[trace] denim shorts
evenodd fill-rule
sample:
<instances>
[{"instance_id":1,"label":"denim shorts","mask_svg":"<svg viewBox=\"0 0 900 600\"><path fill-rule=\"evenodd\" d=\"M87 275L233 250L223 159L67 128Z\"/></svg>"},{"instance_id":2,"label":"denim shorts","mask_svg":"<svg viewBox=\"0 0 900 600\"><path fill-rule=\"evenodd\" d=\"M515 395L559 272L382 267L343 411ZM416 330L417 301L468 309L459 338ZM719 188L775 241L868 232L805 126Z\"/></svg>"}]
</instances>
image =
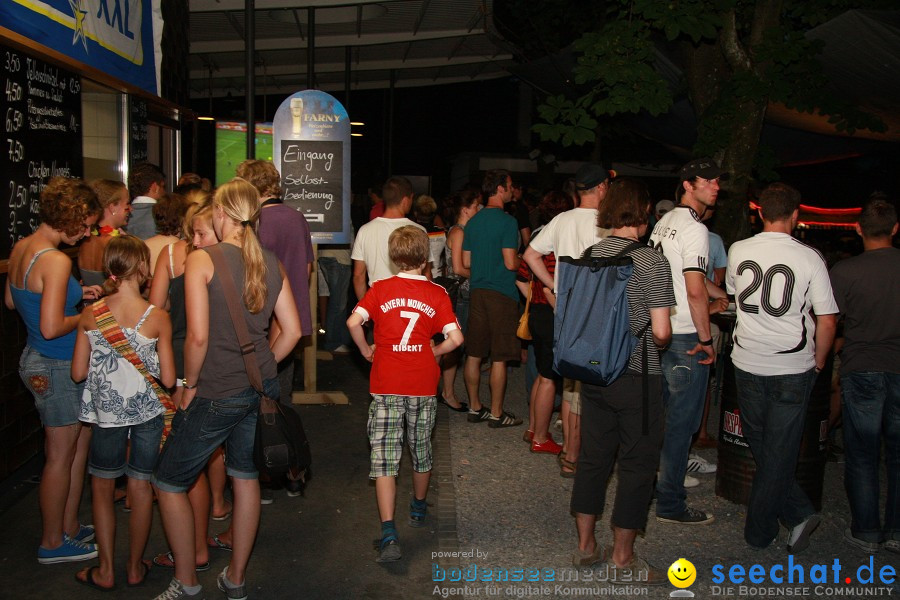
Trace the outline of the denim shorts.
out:
<instances>
[{"instance_id":1,"label":"denim shorts","mask_svg":"<svg viewBox=\"0 0 900 600\"><path fill-rule=\"evenodd\" d=\"M93 424L88 469L89 474L105 479L114 479L124 474L132 479L149 481L159 456L159 447L163 429L163 414L138 425L115 427L101 427Z\"/></svg>"},{"instance_id":2,"label":"denim shorts","mask_svg":"<svg viewBox=\"0 0 900 600\"><path fill-rule=\"evenodd\" d=\"M220 445L225 444L225 461L227 474L240 479L257 479L258 473L254 459L254 448L259 400L259 395L251 386L234 396L222 399L212 399L196 396L186 410L179 408L174 417L171 431L161 452L157 466L151 481L162 491L174 493L185 492L192 485L212 454ZM269 397L278 399L279 395L278 378L264 380L264 390Z\"/></svg>"},{"instance_id":3,"label":"denim shorts","mask_svg":"<svg viewBox=\"0 0 900 600\"><path fill-rule=\"evenodd\" d=\"M80 414L80 403L83 390L83 383L75 383L71 377L71 360L63 360L46 357L27 345L20 358L19 373L26 387L32 393L43 427L61 427L78 423Z\"/></svg>"}]
</instances>

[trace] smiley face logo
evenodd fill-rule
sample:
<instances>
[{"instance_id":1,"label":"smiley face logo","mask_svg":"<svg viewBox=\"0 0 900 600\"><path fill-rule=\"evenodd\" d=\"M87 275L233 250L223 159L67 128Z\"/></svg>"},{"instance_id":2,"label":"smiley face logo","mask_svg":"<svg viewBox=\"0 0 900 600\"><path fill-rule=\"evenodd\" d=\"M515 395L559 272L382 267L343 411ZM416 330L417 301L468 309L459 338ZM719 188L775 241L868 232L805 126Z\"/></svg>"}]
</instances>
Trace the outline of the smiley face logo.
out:
<instances>
[{"instance_id":1,"label":"smiley face logo","mask_svg":"<svg viewBox=\"0 0 900 600\"><path fill-rule=\"evenodd\" d=\"M671 564L667 572L670 583L677 588L686 588L692 585L695 581L697 572L693 564L684 558L680 558Z\"/></svg>"}]
</instances>

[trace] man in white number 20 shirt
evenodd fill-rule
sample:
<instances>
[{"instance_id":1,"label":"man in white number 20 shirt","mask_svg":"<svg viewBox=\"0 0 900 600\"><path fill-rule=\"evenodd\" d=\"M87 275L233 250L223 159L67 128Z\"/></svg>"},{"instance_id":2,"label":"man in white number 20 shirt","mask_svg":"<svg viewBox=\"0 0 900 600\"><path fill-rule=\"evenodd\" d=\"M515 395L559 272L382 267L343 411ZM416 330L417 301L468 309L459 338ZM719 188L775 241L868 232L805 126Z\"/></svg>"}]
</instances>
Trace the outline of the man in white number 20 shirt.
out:
<instances>
[{"instance_id":1,"label":"man in white number 20 shirt","mask_svg":"<svg viewBox=\"0 0 900 600\"><path fill-rule=\"evenodd\" d=\"M734 243L729 252L726 279L727 292L735 296L737 317L732 354L743 434L750 446L756 465L745 524L744 540L753 548L766 548L779 533L779 518L790 529L787 550L794 555L808 547L810 535L821 521L805 492L798 485L794 477L808 401L817 375L824 367L835 333L838 308L833 295L826 264L820 253L791 236L798 218L800 192L785 184L775 183L762 192L758 201L764 230L752 238Z\"/></svg>"}]
</instances>

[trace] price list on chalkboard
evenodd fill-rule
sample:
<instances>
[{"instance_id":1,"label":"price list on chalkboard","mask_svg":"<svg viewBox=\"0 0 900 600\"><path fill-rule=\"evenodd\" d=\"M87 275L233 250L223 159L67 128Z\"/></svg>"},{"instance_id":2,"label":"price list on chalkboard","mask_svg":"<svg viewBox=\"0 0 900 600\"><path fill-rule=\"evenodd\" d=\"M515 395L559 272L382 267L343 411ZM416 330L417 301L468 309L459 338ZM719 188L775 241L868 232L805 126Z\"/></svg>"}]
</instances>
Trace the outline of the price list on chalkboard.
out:
<instances>
[{"instance_id":1,"label":"price list on chalkboard","mask_svg":"<svg viewBox=\"0 0 900 600\"><path fill-rule=\"evenodd\" d=\"M3 62L3 76L4 142L0 156L0 174L4 197L0 235L0 258L7 257L13 244L19 239L31 234L39 224L38 213L40 193L50 178L57 175L75 177L82 175L81 106L81 81L78 75L30 56L26 53L0 45L0 58Z\"/></svg>"},{"instance_id":2,"label":"price list on chalkboard","mask_svg":"<svg viewBox=\"0 0 900 600\"><path fill-rule=\"evenodd\" d=\"M284 204L297 208L306 218L312 233L342 231L343 211L342 193L344 180L343 169L343 141L282 140L281 155L281 169Z\"/></svg>"},{"instance_id":3,"label":"price list on chalkboard","mask_svg":"<svg viewBox=\"0 0 900 600\"><path fill-rule=\"evenodd\" d=\"M148 105L146 101L130 95L130 112L129 125L130 137L129 154L131 166L148 160Z\"/></svg>"}]
</instances>

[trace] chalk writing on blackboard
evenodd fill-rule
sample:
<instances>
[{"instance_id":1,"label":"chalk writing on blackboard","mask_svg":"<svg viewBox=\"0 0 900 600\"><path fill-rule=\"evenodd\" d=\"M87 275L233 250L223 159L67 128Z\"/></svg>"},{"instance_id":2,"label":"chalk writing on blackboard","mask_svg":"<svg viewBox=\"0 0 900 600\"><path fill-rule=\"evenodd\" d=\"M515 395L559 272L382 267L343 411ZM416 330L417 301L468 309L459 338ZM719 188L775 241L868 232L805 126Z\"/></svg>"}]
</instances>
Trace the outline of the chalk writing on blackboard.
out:
<instances>
[{"instance_id":1,"label":"chalk writing on blackboard","mask_svg":"<svg viewBox=\"0 0 900 600\"><path fill-rule=\"evenodd\" d=\"M6 200L2 216L2 230L0 234L0 256L6 257L15 241L32 233L38 225L39 196L47 182L53 176L82 176L81 115L81 82L78 75L30 56L24 52L0 45L0 56L4 69L2 96L5 101L3 139L5 143L0 154L0 170Z\"/></svg>"},{"instance_id":2,"label":"chalk writing on blackboard","mask_svg":"<svg viewBox=\"0 0 900 600\"><path fill-rule=\"evenodd\" d=\"M343 218L343 143L339 141L318 141L282 140L281 153L281 166L283 197L286 204L300 211L309 220L311 232L323 231L330 232L341 230Z\"/></svg>"}]
</instances>

